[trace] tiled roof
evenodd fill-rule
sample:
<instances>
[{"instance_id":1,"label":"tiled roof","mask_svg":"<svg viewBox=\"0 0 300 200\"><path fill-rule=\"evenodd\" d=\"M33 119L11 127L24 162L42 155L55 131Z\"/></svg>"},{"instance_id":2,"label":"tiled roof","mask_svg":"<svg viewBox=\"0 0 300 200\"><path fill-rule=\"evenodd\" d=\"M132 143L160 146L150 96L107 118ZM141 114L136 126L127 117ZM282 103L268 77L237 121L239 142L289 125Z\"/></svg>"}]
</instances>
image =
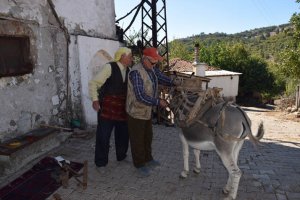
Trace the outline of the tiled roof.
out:
<instances>
[{"instance_id":1,"label":"tiled roof","mask_svg":"<svg viewBox=\"0 0 300 200\"><path fill-rule=\"evenodd\" d=\"M193 67L194 67L192 63L188 61L183 60L179 58L174 58L169 61L170 71L185 72L191 72L193 71ZM207 65L205 70L208 71L212 71L219 70L218 68L210 66Z\"/></svg>"}]
</instances>

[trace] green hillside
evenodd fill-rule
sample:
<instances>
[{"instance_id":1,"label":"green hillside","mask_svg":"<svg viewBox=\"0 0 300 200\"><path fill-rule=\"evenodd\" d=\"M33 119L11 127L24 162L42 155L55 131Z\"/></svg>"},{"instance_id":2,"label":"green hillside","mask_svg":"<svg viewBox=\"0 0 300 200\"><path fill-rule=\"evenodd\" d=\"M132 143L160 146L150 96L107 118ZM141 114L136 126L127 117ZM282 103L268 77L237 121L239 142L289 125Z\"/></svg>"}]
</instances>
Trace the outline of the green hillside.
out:
<instances>
[{"instance_id":1,"label":"green hillside","mask_svg":"<svg viewBox=\"0 0 300 200\"><path fill-rule=\"evenodd\" d=\"M290 48L292 39L292 29L290 24L282 24L284 25L266 27L260 28L255 29L234 34L219 33L215 33L205 34L203 33L186 38L176 39L184 44L191 53L193 52L194 45L196 42L200 44L200 48L207 47L214 45L221 42L229 44L242 43L250 54L254 56L257 56L266 60L272 60L285 48Z\"/></svg>"},{"instance_id":2,"label":"green hillside","mask_svg":"<svg viewBox=\"0 0 300 200\"><path fill-rule=\"evenodd\" d=\"M292 74L298 74L298 68L297 56L298 42L295 42L295 28L290 24L284 24L282 25L259 28L234 34L219 33L194 35L190 37L173 40L169 43L170 51L170 58L180 58L191 62L194 58L194 44L199 44L200 48L199 52L200 56L199 60L206 63L211 66L217 67L226 70L241 72L239 88L239 97L252 97L256 94L262 94L260 101L269 102L277 96L282 95L287 91L287 86L294 75L293 84L299 82L298 76ZM292 63L294 69L296 69L295 73L288 71ZM287 58L290 62L284 62ZM289 72L289 77L285 75ZM296 52L294 55L290 54ZM293 86L291 91L293 92Z\"/></svg>"}]
</instances>

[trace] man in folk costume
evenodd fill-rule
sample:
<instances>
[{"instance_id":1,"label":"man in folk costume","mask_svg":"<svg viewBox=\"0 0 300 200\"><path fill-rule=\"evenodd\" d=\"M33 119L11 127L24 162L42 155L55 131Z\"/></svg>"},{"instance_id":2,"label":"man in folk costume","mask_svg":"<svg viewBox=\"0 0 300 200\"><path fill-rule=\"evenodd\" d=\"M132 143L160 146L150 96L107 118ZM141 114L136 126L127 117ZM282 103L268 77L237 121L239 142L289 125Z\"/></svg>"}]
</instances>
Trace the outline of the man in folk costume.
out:
<instances>
[{"instance_id":1,"label":"man in folk costume","mask_svg":"<svg viewBox=\"0 0 300 200\"><path fill-rule=\"evenodd\" d=\"M128 68L132 63L133 59L131 50L125 47L121 47L115 52L114 61L105 64L89 83L89 93L93 103L92 104L93 109L98 112L98 123L96 135L95 158L95 165L98 167L105 167L108 163L109 147L111 133L114 128L115 145L116 149L116 157L119 162L125 159L127 155L129 140L127 122L127 117L125 109L127 90L127 78L129 70Z\"/></svg>"}]
</instances>

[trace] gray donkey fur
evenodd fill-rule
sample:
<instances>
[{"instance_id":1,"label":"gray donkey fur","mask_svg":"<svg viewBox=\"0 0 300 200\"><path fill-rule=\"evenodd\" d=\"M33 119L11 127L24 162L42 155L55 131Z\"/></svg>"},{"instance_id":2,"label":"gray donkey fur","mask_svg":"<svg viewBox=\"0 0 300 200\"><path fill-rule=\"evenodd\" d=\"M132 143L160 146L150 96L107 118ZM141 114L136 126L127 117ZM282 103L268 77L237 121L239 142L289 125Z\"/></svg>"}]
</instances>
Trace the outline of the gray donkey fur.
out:
<instances>
[{"instance_id":1,"label":"gray donkey fur","mask_svg":"<svg viewBox=\"0 0 300 200\"><path fill-rule=\"evenodd\" d=\"M238 166L238 156L247 135L256 145L263 136L264 134L263 122L260 123L256 136L253 135L251 131L251 121L245 112L238 106L232 103L228 103L224 101L219 102L215 105L211 105L204 113L196 115L196 120L191 124L185 126L180 120L183 118L177 115L179 114L174 112L175 124L180 125L182 129L182 133L179 135L182 143L184 163L184 169L181 173L181 178L187 178L189 171L189 166L188 162L189 152L189 146L193 148L196 164L195 168L192 170L196 173L200 173L200 150L215 150L221 159L228 172L228 179L222 193L226 194L225 199L234 199L236 198L240 180L242 173ZM179 105L182 100L174 98L170 103L170 107L172 111L177 110L183 105Z\"/></svg>"}]
</instances>

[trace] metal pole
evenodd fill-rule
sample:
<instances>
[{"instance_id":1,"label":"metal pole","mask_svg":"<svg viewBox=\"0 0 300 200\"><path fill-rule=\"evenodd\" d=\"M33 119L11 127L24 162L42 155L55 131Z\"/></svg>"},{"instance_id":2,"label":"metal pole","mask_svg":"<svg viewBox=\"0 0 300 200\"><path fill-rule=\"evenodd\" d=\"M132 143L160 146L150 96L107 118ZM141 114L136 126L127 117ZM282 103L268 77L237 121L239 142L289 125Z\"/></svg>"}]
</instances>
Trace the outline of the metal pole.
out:
<instances>
[{"instance_id":1,"label":"metal pole","mask_svg":"<svg viewBox=\"0 0 300 200\"><path fill-rule=\"evenodd\" d=\"M166 45L165 43L166 47L167 62L167 66L169 66L169 54L168 41L167 26L167 20L166 5L166 0L163 0L164 10L165 24L165 29L166 41Z\"/></svg>"},{"instance_id":2,"label":"metal pole","mask_svg":"<svg viewBox=\"0 0 300 200\"><path fill-rule=\"evenodd\" d=\"M152 31L153 47L157 48L157 9L156 4L157 0L152 0L152 7L151 5L152 9Z\"/></svg>"}]
</instances>

